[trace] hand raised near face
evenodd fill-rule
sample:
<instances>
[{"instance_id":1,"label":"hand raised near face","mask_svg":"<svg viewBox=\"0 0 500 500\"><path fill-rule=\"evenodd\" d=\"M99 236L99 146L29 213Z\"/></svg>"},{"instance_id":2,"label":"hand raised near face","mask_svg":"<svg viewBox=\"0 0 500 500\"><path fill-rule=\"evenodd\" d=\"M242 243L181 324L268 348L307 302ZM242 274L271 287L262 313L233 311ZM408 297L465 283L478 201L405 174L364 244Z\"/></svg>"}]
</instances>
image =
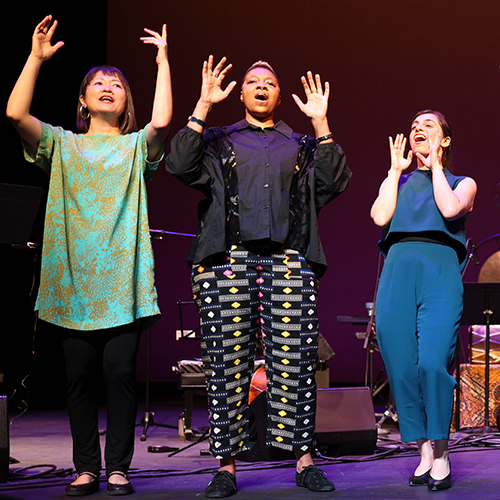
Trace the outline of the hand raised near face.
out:
<instances>
[{"instance_id":1,"label":"hand raised near face","mask_svg":"<svg viewBox=\"0 0 500 500\"><path fill-rule=\"evenodd\" d=\"M222 83L225 77L232 67L232 63L225 66L227 58L223 57L215 67L213 67L213 55L210 55L207 61L204 61L202 71L202 85L200 97L200 100L207 104L215 104L227 98L236 85L236 81L230 82L224 90L222 88Z\"/></svg>"},{"instance_id":2,"label":"hand raised near face","mask_svg":"<svg viewBox=\"0 0 500 500\"><path fill-rule=\"evenodd\" d=\"M389 142L391 157L391 169L401 172L407 169L410 165L412 161L413 156L413 152L411 149L408 153L408 157L404 157L406 146L407 141L406 137L402 134L397 134L395 140L391 137L389 137Z\"/></svg>"},{"instance_id":3,"label":"hand raised near face","mask_svg":"<svg viewBox=\"0 0 500 500\"><path fill-rule=\"evenodd\" d=\"M295 94L292 94L292 97L301 111L308 117L314 120L321 120L325 118L328 110L328 102L330 91L330 86L328 82L324 82L324 91L319 73L313 76L312 71L307 71L307 79L304 75L300 78L306 95L306 103L303 103L301 99Z\"/></svg>"},{"instance_id":4,"label":"hand raised near face","mask_svg":"<svg viewBox=\"0 0 500 500\"><path fill-rule=\"evenodd\" d=\"M442 160L442 155L440 154L441 148L442 132L438 131L432 140L430 134L427 139L429 142L429 152L427 156L422 155L420 152L416 152L416 156L424 166L432 170L439 168L443 169Z\"/></svg>"}]
</instances>

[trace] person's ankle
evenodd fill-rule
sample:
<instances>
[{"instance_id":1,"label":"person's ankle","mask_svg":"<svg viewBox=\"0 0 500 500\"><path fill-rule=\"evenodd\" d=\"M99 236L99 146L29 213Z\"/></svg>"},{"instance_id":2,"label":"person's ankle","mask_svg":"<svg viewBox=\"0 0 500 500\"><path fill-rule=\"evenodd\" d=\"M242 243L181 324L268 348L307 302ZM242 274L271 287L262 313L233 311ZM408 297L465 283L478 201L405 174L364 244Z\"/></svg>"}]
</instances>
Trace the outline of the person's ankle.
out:
<instances>
[{"instance_id":1,"label":"person's ankle","mask_svg":"<svg viewBox=\"0 0 500 500\"><path fill-rule=\"evenodd\" d=\"M226 471L234 475L235 477L236 473L236 466L234 460L228 460L222 461L221 459L219 467L219 471Z\"/></svg>"},{"instance_id":2,"label":"person's ankle","mask_svg":"<svg viewBox=\"0 0 500 500\"><path fill-rule=\"evenodd\" d=\"M300 455L296 454L297 463L296 465L296 469L298 473L301 473L304 468L314 464L313 461L312 456L310 452L306 452L308 453L302 454Z\"/></svg>"},{"instance_id":3,"label":"person's ankle","mask_svg":"<svg viewBox=\"0 0 500 500\"><path fill-rule=\"evenodd\" d=\"M422 458L414 473L415 476L420 476L431 470L433 462L432 458L430 459L426 459Z\"/></svg>"}]
</instances>

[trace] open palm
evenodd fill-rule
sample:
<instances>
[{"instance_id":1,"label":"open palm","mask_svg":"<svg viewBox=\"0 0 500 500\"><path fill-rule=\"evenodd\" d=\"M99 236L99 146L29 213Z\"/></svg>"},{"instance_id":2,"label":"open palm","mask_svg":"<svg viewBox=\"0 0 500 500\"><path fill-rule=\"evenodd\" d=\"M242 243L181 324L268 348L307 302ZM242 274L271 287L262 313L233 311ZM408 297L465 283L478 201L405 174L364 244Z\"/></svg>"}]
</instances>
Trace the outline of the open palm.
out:
<instances>
[{"instance_id":1,"label":"open palm","mask_svg":"<svg viewBox=\"0 0 500 500\"><path fill-rule=\"evenodd\" d=\"M301 99L296 95L292 94L294 100L299 108L305 115L313 120L320 120L326 117L330 90L329 82L325 82L324 87L324 91L320 76L318 73L313 77L312 72L308 71L307 74L307 78L302 75L301 80L306 96L306 103L303 103Z\"/></svg>"},{"instance_id":2,"label":"open palm","mask_svg":"<svg viewBox=\"0 0 500 500\"><path fill-rule=\"evenodd\" d=\"M413 152L410 150L407 157L405 158L405 153L407 138L402 134L398 134L393 142L392 137L389 137L389 141L391 157L391 168L402 172L407 169L410 165L412 161L413 156Z\"/></svg>"}]
</instances>

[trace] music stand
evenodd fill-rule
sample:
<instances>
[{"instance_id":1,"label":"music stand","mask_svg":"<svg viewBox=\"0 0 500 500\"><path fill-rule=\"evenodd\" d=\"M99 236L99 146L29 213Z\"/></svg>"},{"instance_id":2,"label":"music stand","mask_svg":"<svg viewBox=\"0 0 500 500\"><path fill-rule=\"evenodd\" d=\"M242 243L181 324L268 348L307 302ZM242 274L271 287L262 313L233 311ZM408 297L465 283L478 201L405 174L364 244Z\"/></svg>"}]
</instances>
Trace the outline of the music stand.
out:
<instances>
[{"instance_id":1,"label":"music stand","mask_svg":"<svg viewBox=\"0 0 500 500\"><path fill-rule=\"evenodd\" d=\"M0 245L8 245L14 249L38 249L37 245L29 241L43 194L43 189L39 187L12 184L0 183ZM4 401L0 408L0 436L5 443L4 447L0 452L0 482L7 481L9 463L18 463L19 461L10 456L10 440L8 424L8 401L6 396L0 395ZM0 353L0 363L4 372L4 363L8 356L13 356L8 351Z\"/></svg>"},{"instance_id":2,"label":"music stand","mask_svg":"<svg viewBox=\"0 0 500 500\"><path fill-rule=\"evenodd\" d=\"M30 186L0 183L0 243L9 245L15 248L29 248L35 244L29 242L30 237L38 211L43 194L43 189L35 186Z\"/></svg>"},{"instance_id":3,"label":"music stand","mask_svg":"<svg viewBox=\"0 0 500 500\"><path fill-rule=\"evenodd\" d=\"M468 325L477 324L486 325L485 346L485 395L484 399L485 403L484 413L485 425L484 432L489 432L490 428L489 424L490 420L489 415L489 389L490 361L489 357L490 345L490 325L500 323L500 283L496 282L473 282L469 283L464 283L464 305L461 323L463 325ZM459 409L459 404L457 404L458 425L460 422ZM460 382L460 366L458 366L457 377ZM459 393L459 383L458 385L457 394Z\"/></svg>"}]
</instances>

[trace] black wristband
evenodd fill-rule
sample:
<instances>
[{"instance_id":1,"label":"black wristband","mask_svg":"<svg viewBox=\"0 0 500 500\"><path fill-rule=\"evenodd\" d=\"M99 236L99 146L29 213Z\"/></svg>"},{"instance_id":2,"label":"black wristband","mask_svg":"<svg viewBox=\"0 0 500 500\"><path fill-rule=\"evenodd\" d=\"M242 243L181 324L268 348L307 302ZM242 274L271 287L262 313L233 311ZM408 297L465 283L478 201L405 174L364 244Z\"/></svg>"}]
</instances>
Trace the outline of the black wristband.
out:
<instances>
[{"instance_id":1,"label":"black wristband","mask_svg":"<svg viewBox=\"0 0 500 500\"><path fill-rule=\"evenodd\" d=\"M333 134L331 133L330 133L326 135L318 138L316 140L317 143L324 142L322 141L328 140L333 138Z\"/></svg>"},{"instance_id":2,"label":"black wristband","mask_svg":"<svg viewBox=\"0 0 500 500\"><path fill-rule=\"evenodd\" d=\"M189 116L188 119L188 120L198 124L203 127L206 127L206 122L193 116Z\"/></svg>"}]
</instances>

